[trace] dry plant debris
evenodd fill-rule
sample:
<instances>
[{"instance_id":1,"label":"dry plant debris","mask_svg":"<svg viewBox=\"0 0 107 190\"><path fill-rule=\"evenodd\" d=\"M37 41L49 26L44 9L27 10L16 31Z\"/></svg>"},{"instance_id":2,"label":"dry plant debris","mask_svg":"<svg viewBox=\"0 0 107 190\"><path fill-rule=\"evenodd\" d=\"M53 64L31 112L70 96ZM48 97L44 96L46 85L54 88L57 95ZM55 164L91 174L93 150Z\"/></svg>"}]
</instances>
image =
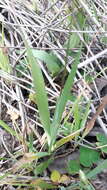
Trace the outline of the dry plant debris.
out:
<instances>
[{"instance_id":1,"label":"dry plant debris","mask_svg":"<svg viewBox=\"0 0 107 190\"><path fill-rule=\"evenodd\" d=\"M33 87L33 81L31 75L31 67L28 61L23 35L27 41L40 68L44 77L46 90L48 98L48 102L50 115L50 120L52 123L57 100L63 90L62 89L75 61L79 51L81 51L80 60L76 74L73 88L71 90L70 98L66 105L58 133L57 138L60 142L63 138L67 139L68 136L76 133L75 138L65 145L56 150L51 154L60 157L64 153L65 155L65 150L71 149L69 157L72 157L73 153L77 155L80 146L91 148L97 150L96 141L96 136L94 136L94 142L89 132L96 127L99 134L101 128L104 135L107 135L107 62L107 30L107 26L106 22L107 18L107 4L106 0L67 0L63 1L57 0L19 0L0 0L0 190L29 189L33 188L39 189L47 189L51 188L58 189L76 189L71 185L80 182L78 176L66 175L63 177L71 180L71 184L59 183L54 184L51 180L48 165L49 164L46 160L50 159L50 155L41 156L37 159L30 159L28 166L22 167L23 163L28 163L26 160L36 152L43 153L47 151L47 141L39 115L36 99L36 94ZM88 184L91 189L97 189L97 184L103 189L100 180L99 185L96 178L95 187ZM44 168L42 174L37 175L36 168ZM107 153L102 153L100 158L105 159ZM85 189L85 185L77 187L77 189ZM77 127L82 119L81 129ZM91 101L89 110L87 105ZM79 102L78 97L82 97ZM79 134L75 132L80 130ZM88 110L85 112L86 106ZM86 138L82 139L81 136ZM32 184L36 185L33 187Z\"/></svg>"},{"instance_id":2,"label":"dry plant debris","mask_svg":"<svg viewBox=\"0 0 107 190\"><path fill-rule=\"evenodd\" d=\"M83 134L83 138L84 137L91 131L94 126L96 120L103 110L107 104L107 96L104 96L102 99L102 101L98 108L96 112L92 117L91 119L87 124L85 128L85 130Z\"/></svg>"}]
</instances>

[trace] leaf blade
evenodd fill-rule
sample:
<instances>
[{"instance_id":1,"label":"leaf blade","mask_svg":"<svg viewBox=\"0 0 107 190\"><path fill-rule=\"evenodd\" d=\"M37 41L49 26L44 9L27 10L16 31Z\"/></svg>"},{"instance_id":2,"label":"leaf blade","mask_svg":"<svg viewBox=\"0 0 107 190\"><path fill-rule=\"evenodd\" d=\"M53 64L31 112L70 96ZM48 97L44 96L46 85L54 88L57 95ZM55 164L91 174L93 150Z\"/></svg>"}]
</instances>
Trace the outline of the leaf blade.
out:
<instances>
[{"instance_id":1,"label":"leaf blade","mask_svg":"<svg viewBox=\"0 0 107 190\"><path fill-rule=\"evenodd\" d=\"M46 92L45 85L43 77L42 72L38 64L36 59L34 57L32 51L28 46L29 45L25 45L27 46L27 55L29 62L29 63L31 66L32 77L33 79L34 88L36 92L36 101L38 108L40 117L42 124L47 136L48 140L48 144L50 144L50 113L48 107L48 100Z\"/></svg>"},{"instance_id":2,"label":"leaf blade","mask_svg":"<svg viewBox=\"0 0 107 190\"><path fill-rule=\"evenodd\" d=\"M52 128L51 131L51 147L52 147L54 143L56 138L57 132L62 116L63 113L68 99L69 97L68 98L70 91L71 87L72 88L74 80L76 74L77 68L79 61L81 51L79 51L78 56L76 58L71 71L68 76L66 83L65 82L64 88L61 95L60 96L57 102L55 112L53 121L51 127Z\"/></svg>"},{"instance_id":3,"label":"leaf blade","mask_svg":"<svg viewBox=\"0 0 107 190\"><path fill-rule=\"evenodd\" d=\"M55 55L52 55L42 50L32 50L32 52L34 56L36 59L40 59L42 61L46 63L48 69L52 74L53 75L54 75L60 71L61 69L61 65L59 65L59 61Z\"/></svg>"}]
</instances>

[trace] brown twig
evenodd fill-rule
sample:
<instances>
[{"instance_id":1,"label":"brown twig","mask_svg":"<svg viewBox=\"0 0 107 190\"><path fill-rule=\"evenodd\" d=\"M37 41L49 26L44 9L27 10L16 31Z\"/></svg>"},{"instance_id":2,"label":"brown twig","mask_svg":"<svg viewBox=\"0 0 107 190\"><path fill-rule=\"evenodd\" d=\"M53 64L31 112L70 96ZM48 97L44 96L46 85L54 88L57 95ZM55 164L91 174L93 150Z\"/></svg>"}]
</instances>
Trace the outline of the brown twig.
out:
<instances>
[{"instance_id":1,"label":"brown twig","mask_svg":"<svg viewBox=\"0 0 107 190\"><path fill-rule=\"evenodd\" d=\"M103 97L102 100L102 101L98 108L96 112L93 116L91 120L86 124L85 130L83 134L83 138L84 137L93 129L94 125L95 122L98 116L100 115L104 108L107 104L107 95Z\"/></svg>"}]
</instances>

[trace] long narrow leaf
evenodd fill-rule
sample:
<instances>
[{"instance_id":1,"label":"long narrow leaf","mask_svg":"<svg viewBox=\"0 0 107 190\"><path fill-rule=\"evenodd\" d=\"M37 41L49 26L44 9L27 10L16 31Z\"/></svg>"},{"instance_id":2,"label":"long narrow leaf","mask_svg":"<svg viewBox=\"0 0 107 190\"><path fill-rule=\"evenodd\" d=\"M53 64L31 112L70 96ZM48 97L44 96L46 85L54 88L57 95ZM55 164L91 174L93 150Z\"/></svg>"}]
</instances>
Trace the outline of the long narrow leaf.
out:
<instances>
[{"instance_id":1,"label":"long narrow leaf","mask_svg":"<svg viewBox=\"0 0 107 190\"><path fill-rule=\"evenodd\" d=\"M70 141L77 135L82 131L80 130L78 130L73 133L63 138L56 142L55 147L54 145L55 149L56 149Z\"/></svg>"},{"instance_id":2,"label":"long narrow leaf","mask_svg":"<svg viewBox=\"0 0 107 190\"><path fill-rule=\"evenodd\" d=\"M5 46L4 48L0 48L0 69L1 69L6 72L9 73L11 72L11 67L9 61L8 50ZM0 46L4 46L4 27L2 22L2 39L0 41Z\"/></svg>"},{"instance_id":3,"label":"long narrow leaf","mask_svg":"<svg viewBox=\"0 0 107 190\"><path fill-rule=\"evenodd\" d=\"M13 136L17 137L18 139L22 140L22 138L19 134L15 133L17 132L15 131L4 122L5 121L0 120L0 126L3 126L1 127Z\"/></svg>"},{"instance_id":4,"label":"long narrow leaf","mask_svg":"<svg viewBox=\"0 0 107 190\"><path fill-rule=\"evenodd\" d=\"M27 55L29 63L31 66L32 77L33 79L34 88L36 92L36 101L39 111L40 118L45 131L48 139L48 145L50 141L50 115L48 107L48 100L46 92L45 85L43 77L42 72L38 64L36 59L34 57L32 51L28 46L27 44Z\"/></svg>"},{"instance_id":5,"label":"long narrow leaf","mask_svg":"<svg viewBox=\"0 0 107 190\"><path fill-rule=\"evenodd\" d=\"M51 128L51 147L52 147L55 141L58 129L62 116L63 113L67 102L70 91L71 87L72 88L74 80L76 74L77 68L79 62L80 56L80 52L79 52L77 57L76 58L71 71L69 74L63 89L62 93L57 102L56 108L53 121Z\"/></svg>"},{"instance_id":6,"label":"long narrow leaf","mask_svg":"<svg viewBox=\"0 0 107 190\"><path fill-rule=\"evenodd\" d=\"M88 173L87 176L89 179L95 176L101 172L105 169L107 169L107 159L105 160L101 163L95 168Z\"/></svg>"}]
</instances>

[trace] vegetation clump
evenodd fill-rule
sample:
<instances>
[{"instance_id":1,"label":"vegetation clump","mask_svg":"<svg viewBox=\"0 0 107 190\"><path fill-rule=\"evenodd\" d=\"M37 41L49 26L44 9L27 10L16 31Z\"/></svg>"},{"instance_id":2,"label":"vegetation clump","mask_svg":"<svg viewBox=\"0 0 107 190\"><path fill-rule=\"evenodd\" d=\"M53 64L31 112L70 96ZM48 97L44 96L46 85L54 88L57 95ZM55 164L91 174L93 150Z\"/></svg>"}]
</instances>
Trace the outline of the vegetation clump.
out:
<instances>
[{"instance_id":1,"label":"vegetation clump","mask_svg":"<svg viewBox=\"0 0 107 190\"><path fill-rule=\"evenodd\" d=\"M107 40L106 27L106 13L107 5L106 0L100 0L97 2L94 0L67 0L63 1L57 0L44 1L40 0L26 0L22 1L4 0L0 0L0 189L15 190L13 189L22 190L26 189L31 190L54 189L67 190L72 189L77 190L94 190L98 188L102 190L106 187L107 159L106 160L107 150L107 92L107 76L106 55L107 51L106 44ZM99 175L105 176L101 182ZM99 188L96 182L99 180Z\"/></svg>"}]
</instances>

